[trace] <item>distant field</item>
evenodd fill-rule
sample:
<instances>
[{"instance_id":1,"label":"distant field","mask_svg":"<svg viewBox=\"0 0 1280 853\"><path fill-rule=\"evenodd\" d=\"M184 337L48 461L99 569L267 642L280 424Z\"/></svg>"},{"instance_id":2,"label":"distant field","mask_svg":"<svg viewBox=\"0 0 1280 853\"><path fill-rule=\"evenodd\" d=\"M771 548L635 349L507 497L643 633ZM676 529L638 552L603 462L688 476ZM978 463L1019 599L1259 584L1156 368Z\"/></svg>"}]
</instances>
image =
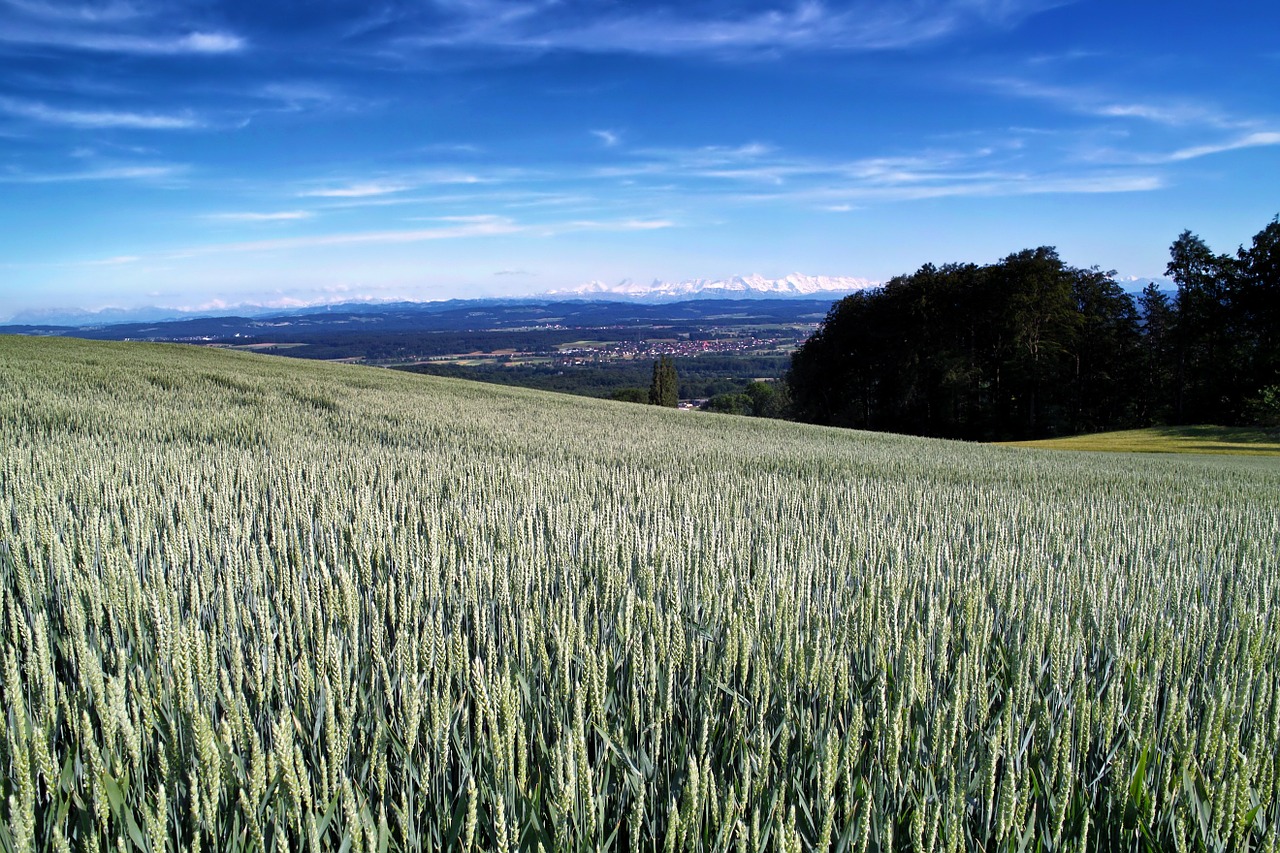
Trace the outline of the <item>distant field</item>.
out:
<instances>
[{"instance_id":1,"label":"distant field","mask_svg":"<svg viewBox=\"0 0 1280 853\"><path fill-rule=\"evenodd\" d=\"M569 349L601 348L614 345L617 341L605 340L578 340L557 345L556 349L561 351Z\"/></svg>"},{"instance_id":2,"label":"distant field","mask_svg":"<svg viewBox=\"0 0 1280 853\"><path fill-rule=\"evenodd\" d=\"M0 336L0 830L0 850L217 851L690 851L694 853L1274 850L1280 810L1280 465L1261 458L1043 453L641 406L386 370L192 347Z\"/></svg>"},{"instance_id":3,"label":"distant field","mask_svg":"<svg viewBox=\"0 0 1280 853\"><path fill-rule=\"evenodd\" d=\"M259 342L255 343L239 345L229 344L218 344L213 346L234 350L258 351L261 350L285 350L298 348L308 346L304 343Z\"/></svg>"},{"instance_id":4,"label":"distant field","mask_svg":"<svg viewBox=\"0 0 1280 853\"><path fill-rule=\"evenodd\" d=\"M1164 427L1119 431L1032 441L1001 443L1008 446L1063 450L1116 452L1280 456L1280 430L1266 430L1259 428L1238 428L1207 425Z\"/></svg>"}]
</instances>

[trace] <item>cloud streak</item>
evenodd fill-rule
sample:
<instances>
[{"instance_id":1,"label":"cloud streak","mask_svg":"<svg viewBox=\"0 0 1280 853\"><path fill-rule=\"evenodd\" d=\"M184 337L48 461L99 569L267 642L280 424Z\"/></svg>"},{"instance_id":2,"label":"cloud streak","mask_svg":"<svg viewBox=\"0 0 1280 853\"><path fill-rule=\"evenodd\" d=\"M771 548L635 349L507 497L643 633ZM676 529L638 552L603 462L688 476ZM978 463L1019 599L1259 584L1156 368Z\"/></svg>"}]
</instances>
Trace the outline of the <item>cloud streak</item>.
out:
<instances>
[{"instance_id":1,"label":"cloud streak","mask_svg":"<svg viewBox=\"0 0 1280 853\"><path fill-rule=\"evenodd\" d=\"M1102 118L1135 119L1169 127L1212 127L1222 129L1237 129L1247 126L1249 122L1231 117L1207 105L1168 98L1152 101L1139 101L1118 98L1085 87L1063 86L1013 78L1000 78L986 81L984 86L1002 94L1014 97L1049 102L1075 113Z\"/></svg>"},{"instance_id":2,"label":"cloud streak","mask_svg":"<svg viewBox=\"0 0 1280 853\"><path fill-rule=\"evenodd\" d=\"M164 56L233 54L247 49L248 41L233 33L214 31L195 31L177 35L140 35L123 32L103 33L73 29L61 29L16 26L8 28L0 28L0 44L109 53Z\"/></svg>"},{"instance_id":3,"label":"cloud streak","mask_svg":"<svg viewBox=\"0 0 1280 853\"><path fill-rule=\"evenodd\" d=\"M553 237L578 231L648 231L676 227L675 221L654 219L634 219L590 221L586 220L538 225L520 223L506 217L493 215L455 217L451 225L431 228L329 233L296 237L199 246L165 255L174 259L214 255L286 251L330 247L389 245L525 234L542 237Z\"/></svg>"},{"instance_id":4,"label":"cloud streak","mask_svg":"<svg viewBox=\"0 0 1280 853\"><path fill-rule=\"evenodd\" d=\"M1152 190L1164 184L1158 174L1119 172L1105 166L1091 167L1066 177L1049 165L1038 170L1015 166L1022 148L1019 140L1007 140L1000 146L980 146L972 149L927 151L915 154L842 160L789 156L763 145L650 150L637 162L598 170L598 178L673 182L687 192L698 192L704 197L748 198L756 201L821 200L827 207L859 201L906 201L940 197L1022 195L1034 193L1125 192Z\"/></svg>"},{"instance_id":5,"label":"cloud streak","mask_svg":"<svg viewBox=\"0 0 1280 853\"><path fill-rule=\"evenodd\" d=\"M620 138L619 134L611 130L603 129L596 129L589 132L598 139L605 147L609 148L616 147L620 142Z\"/></svg>"},{"instance_id":6,"label":"cloud streak","mask_svg":"<svg viewBox=\"0 0 1280 853\"><path fill-rule=\"evenodd\" d=\"M747 59L796 50L857 51L896 49L936 41L969 29L1007 28L1046 9L1064 4L1050 0L932 0L907 4L886 2L826 3L813 0L777 4L769 8L732 12L703 2L652 8L640 13L628 6L605 6L601 13L586 4L526 3L510 0L466 0L445 6L452 14L426 32L403 39L405 46L424 48L499 48L538 52L561 51L671 55L699 53Z\"/></svg>"},{"instance_id":7,"label":"cloud streak","mask_svg":"<svg viewBox=\"0 0 1280 853\"><path fill-rule=\"evenodd\" d=\"M1189 147L1175 151L1166 158L1168 162L1180 162L1221 153L1251 148L1276 146L1280 144L1280 132L1254 132L1235 139L1223 142Z\"/></svg>"},{"instance_id":8,"label":"cloud streak","mask_svg":"<svg viewBox=\"0 0 1280 853\"><path fill-rule=\"evenodd\" d=\"M768 194L743 194L738 197L744 201L777 203L808 204L829 212L847 212L857 206L873 202L888 203L920 201L949 198L987 198L1050 195L1102 194L1148 192L1160 189L1168 185L1163 178L1155 174L1125 173L1076 176L1069 175L1005 173L988 175L983 178L963 181L888 185L852 185L803 188Z\"/></svg>"},{"instance_id":9,"label":"cloud streak","mask_svg":"<svg viewBox=\"0 0 1280 853\"><path fill-rule=\"evenodd\" d=\"M187 170L185 166L175 165L127 165L125 166L108 166L76 172L52 173L28 173L22 172L0 173L0 183L27 184L50 184L80 182L111 181L156 181L176 178Z\"/></svg>"},{"instance_id":10,"label":"cloud streak","mask_svg":"<svg viewBox=\"0 0 1280 853\"><path fill-rule=\"evenodd\" d=\"M429 170L396 175L382 176L365 180L351 180L345 183L300 190L296 195L301 198L316 198L355 201L367 200L380 201L385 197L433 185L476 185L496 183L502 179L496 175L485 176L446 170Z\"/></svg>"},{"instance_id":11,"label":"cloud streak","mask_svg":"<svg viewBox=\"0 0 1280 853\"><path fill-rule=\"evenodd\" d=\"M49 124L91 129L185 130L201 127L202 123L189 114L172 115L167 114L125 112L105 110L83 110L65 109L42 103L5 97L0 97L0 110L14 116Z\"/></svg>"},{"instance_id":12,"label":"cloud streak","mask_svg":"<svg viewBox=\"0 0 1280 853\"><path fill-rule=\"evenodd\" d=\"M360 199L371 198L394 194L413 189L415 185L399 182L392 182L374 181L341 186L300 191L297 195L303 197L346 199Z\"/></svg>"},{"instance_id":13,"label":"cloud streak","mask_svg":"<svg viewBox=\"0 0 1280 853\"><path fill-rule=\"evenodd\" d=\"M142 259L138 256L127 256L117 256L83 262L79 265L88 266L116 266L130 264L137 262Z\"/></svg>"},{"instance_id":14,"label":"cloud streak","mask_svg":"<svg viewBox=\"0 0 1280 853\"><path fill-rule=\"evenodd\" d=\"M1187 146L1171 151L1158 153L1117 151L1112 149L1105 149L1091 153L1090 158L1094 161L1119 165L1159 166L1176 164L1220 154L1249 149L1280 146L1280 131L1255 131L1217 141Z\"/></svg>"},{"instance_id":15,"label":"cloud streak","mask_svg":"<svg viewBox=\"0 0 1280 853\"><path fill-rule=\"evenodd\" d=\"M185 257L231 253L266 252L338 246L401 244L511 234L523 229L509 220L489 219L484 221L437 228L349 232L203 246L176 253L174 257Z\"/></svg>"},{"instance_id":16,"label":"cloud streak","mask_svg":"<svg viewBox=\"0 0 1280 853\"><path fill-rule=\"evenodd\" d=\"M208 214L206 218L213 220L235 222L273 222L305 220L310 218L314 215L311 211L295 210L291 211L265 212L229 212Z\"/></svg>"},{"instance_id":17,"label":"cloud streak","mask_svg":"<svg viewBox=\"0 0 1280 853\"><path fill-rule=\"evenodd\" d=\"M443 196L410 192L438 174L353 176L347 183L293 193L322 201L323 210L360 206L398 206L410 208L409 221L428 221L443 225L491 227L495 222L490 214L474 215L476 208L509 212L533 208L560 209L560 215L548 226L519 226L522 233L565 233L578 230L646 231L675 226L671 211L696 210L695 217L718 217L744 201L782 206L799 205L841 211L874 202L895 203L941 198L1149 192L1170 185L1158 162L1114 155L1093 163L1071 163L1027 153L1030 146L1060 144L1056 137L1046 141L1017 135L986 144L848 159L797 154L757 141L736 145L620 150L612 165L542 164L537 171L498 167L495 177L475 178L475 185ZM1255 134L1221 148L1274 143L1272 136ZM435 231L395 231L409 241L429 238ZM1180 159L1210 152L1196 148L1178 153ZM359 237L360 241L401 238ZM517 182L519 187L495 185Z\"/></svg>"}]
</instances>

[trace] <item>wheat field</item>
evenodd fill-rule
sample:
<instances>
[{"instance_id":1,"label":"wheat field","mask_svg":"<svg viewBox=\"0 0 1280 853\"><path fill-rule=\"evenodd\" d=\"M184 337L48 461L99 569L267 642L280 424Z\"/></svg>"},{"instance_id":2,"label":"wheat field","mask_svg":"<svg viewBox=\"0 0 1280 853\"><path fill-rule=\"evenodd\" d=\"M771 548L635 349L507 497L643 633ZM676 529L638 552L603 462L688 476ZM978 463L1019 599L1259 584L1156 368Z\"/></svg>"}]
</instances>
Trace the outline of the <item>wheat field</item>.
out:
<instances>
[{"instance_id":1,"label":"wheat field","mask_svg":"<svg viewBox=\"0 0 1280 853\"><path fill-rule=\"evenodd\" d=\"M189 347L0 337L0 652L5 730L0 746L0 848L7 850L479 850L846 851L1275 850L1280 810L1280 468L1272 459L1061 454L823 429Z\"/></svg>"}]
</instances>

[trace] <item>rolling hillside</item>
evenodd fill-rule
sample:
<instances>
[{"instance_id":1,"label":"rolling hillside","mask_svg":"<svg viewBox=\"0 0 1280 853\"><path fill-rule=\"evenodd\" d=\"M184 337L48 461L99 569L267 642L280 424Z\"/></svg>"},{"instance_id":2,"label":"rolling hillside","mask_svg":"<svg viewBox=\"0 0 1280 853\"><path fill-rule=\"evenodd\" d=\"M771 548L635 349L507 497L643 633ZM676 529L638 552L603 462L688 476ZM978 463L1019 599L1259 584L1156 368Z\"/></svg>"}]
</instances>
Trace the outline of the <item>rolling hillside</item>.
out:
<instances>
[{"instance_id":1,"label":"rolling hillside","mask_svg":"<svg viewBox=\"0 0 1280 853\"><path fill-rule=\"evenodd\" d=\"M1280 467L1271 459L1064 454L908 438L669 410L378 370L178 346L0 337L0 661L8 723L0 751L0 844L4 849L721 850L1274 849L1280 810Z\"/></svg>"}]
</instances>

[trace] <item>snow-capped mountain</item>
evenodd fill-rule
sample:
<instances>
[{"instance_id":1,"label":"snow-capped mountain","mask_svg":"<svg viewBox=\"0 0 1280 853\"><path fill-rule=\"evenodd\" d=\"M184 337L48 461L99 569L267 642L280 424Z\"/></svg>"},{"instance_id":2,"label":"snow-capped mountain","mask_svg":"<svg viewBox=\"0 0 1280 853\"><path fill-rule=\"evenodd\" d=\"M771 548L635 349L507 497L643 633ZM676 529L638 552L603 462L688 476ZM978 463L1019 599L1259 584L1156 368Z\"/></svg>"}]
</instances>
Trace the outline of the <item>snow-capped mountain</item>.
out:
<instances>
[{"instance_id":1,"label":"snow-capped mountain","mask_svg":"<svg viewBox=\"0 0 1280 853\"><path fill-rule=\"evenodd\" d=\"M1169 277L1147 277L1128 275L1130 276L1118 276L1114 279L1122 289L1131 294L1140 294L1148 284L1155 284L1158 289L1165 292L1176 292L1176 284Z\"/></svg>"},{"instance_id":2,"label":"snow-capped mountain","mask_svg":"<svg viewBox=\"0 0 1280 853\"><path fill-rule=\"evenodd\" d=\"M697 279L674 282L655 280L648 284L627 279L612 285L597 281L593 281L576 288L551 291L543 295L553 298L619 299L657 301L681 300L695 298L759 298L827 296L845 294L875 286L879 282L851 277L808 276L798 272L779 279L767 279L759 275L737 276L726 279Z\"/></svg>"}]
</instances>

